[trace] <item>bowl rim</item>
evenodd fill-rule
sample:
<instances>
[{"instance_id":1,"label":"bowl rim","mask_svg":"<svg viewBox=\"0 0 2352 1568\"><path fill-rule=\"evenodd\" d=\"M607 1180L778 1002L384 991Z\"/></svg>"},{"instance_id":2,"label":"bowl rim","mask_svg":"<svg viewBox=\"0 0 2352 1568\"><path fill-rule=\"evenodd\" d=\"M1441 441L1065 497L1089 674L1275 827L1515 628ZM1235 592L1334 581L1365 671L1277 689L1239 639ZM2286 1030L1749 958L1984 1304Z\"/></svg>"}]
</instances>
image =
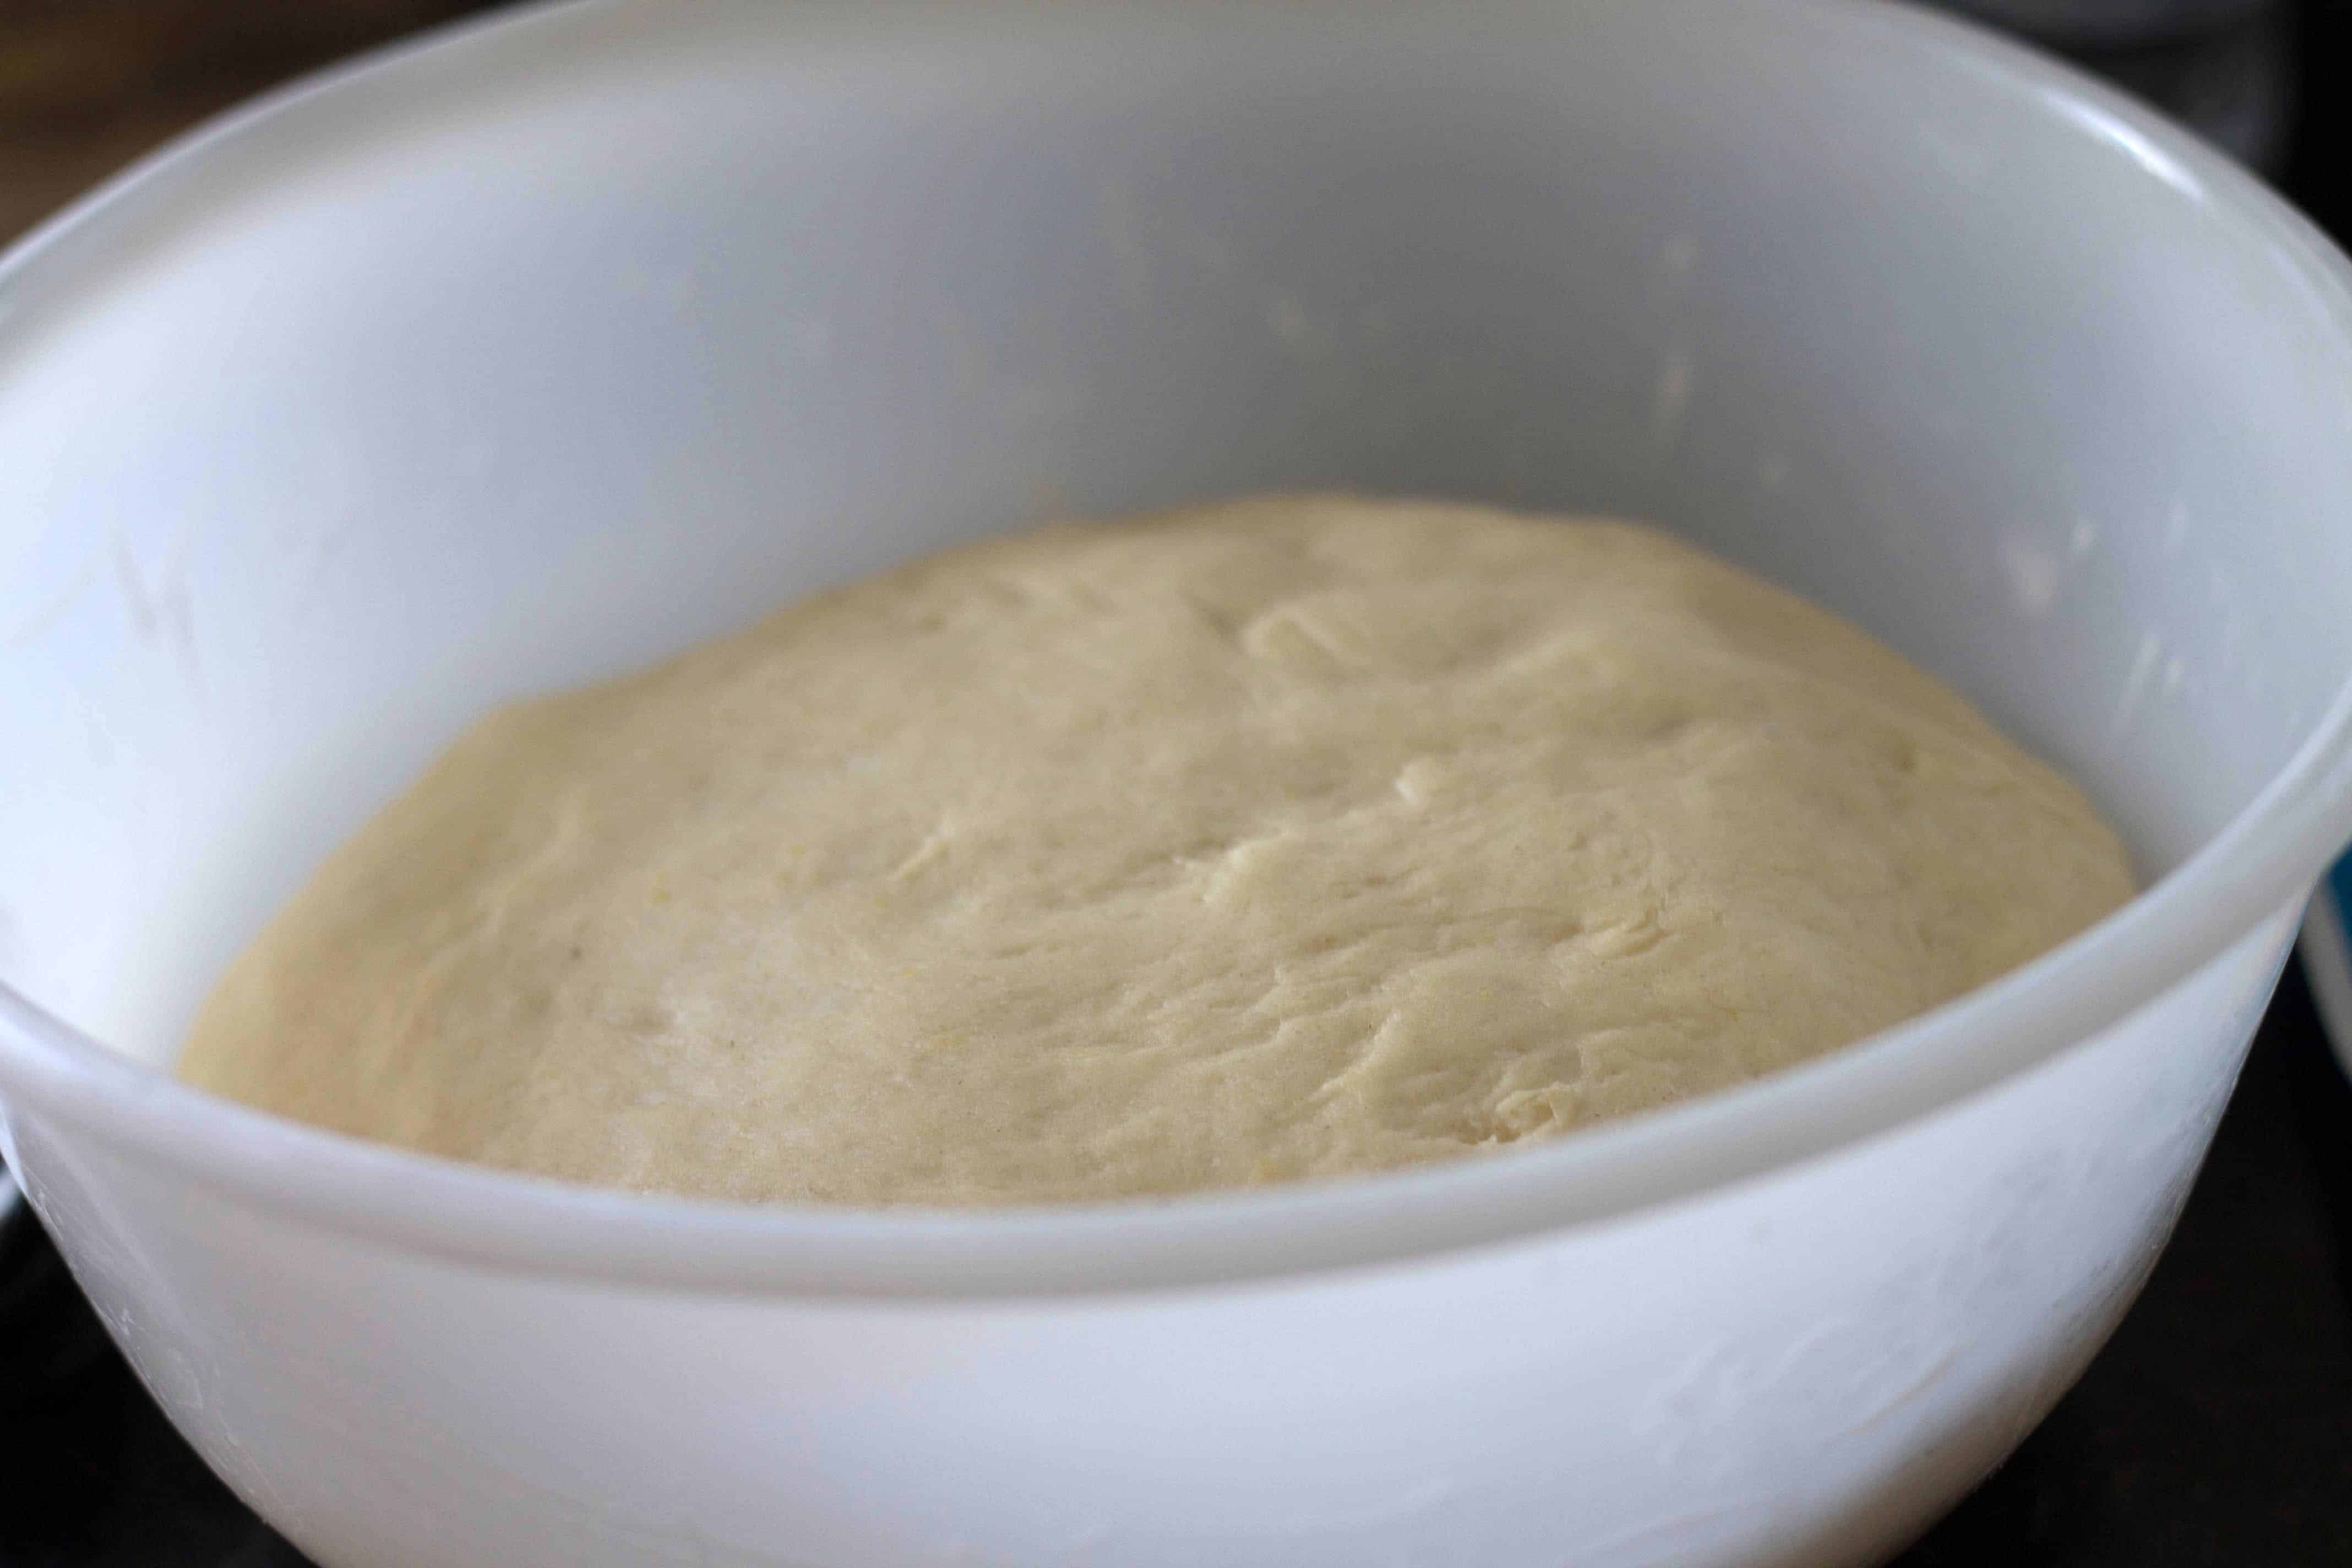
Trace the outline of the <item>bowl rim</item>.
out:
<instances>
[{"instance_id":1,"label":"bowl rim","mask_svg":"<svg viewBox=\"0 0 2352 1568\"><path fill-rule=\"evenodd\" d=\"M904 1298L971 1298L1178 1289L1385 1264L1630 1217L1827 1155L1978 1094L2106 1029L2225 957L2261 923L2300 907L2313 879L2352 834L2352 679L2345 682L2287 763L2242 810L2179 867L2098 925L1987 986L1840 1051L1750 1083L1499 1156L1283 1186L1087 1205L959 1209L821 1208L715 1203L599 1189L429 1157L302 1125L209 1094L118 1054L0 983L0 1133L17 1117L38 1116L219 1197L385 1246L508 1272L711 1290ZM1775 0L1795 21L1876 31L1897 46L2027 86L2059 116L2226 222L2252 228L2298 275L2352 353L2352 267L2307 221L2252 176L2138 104L2029 49L1946 17L1877 0ZM202 125L98 188L0 255L0 294L42 271L98 219L163 200L225 147L267 136L290 109L363 82L418 90L485 44L628 16L642 27L656 5L627 0L560 0L444 26L305 78ZM806 0L793 14L831 12L854 26L857 0ZM953 0L907 0L891 10L943 11ZM1495 12L1531 10L1519 0L1475 0ZM37 1209L43 1200L38 1169L26 1181Z\"/></svg>"}]
</instances>

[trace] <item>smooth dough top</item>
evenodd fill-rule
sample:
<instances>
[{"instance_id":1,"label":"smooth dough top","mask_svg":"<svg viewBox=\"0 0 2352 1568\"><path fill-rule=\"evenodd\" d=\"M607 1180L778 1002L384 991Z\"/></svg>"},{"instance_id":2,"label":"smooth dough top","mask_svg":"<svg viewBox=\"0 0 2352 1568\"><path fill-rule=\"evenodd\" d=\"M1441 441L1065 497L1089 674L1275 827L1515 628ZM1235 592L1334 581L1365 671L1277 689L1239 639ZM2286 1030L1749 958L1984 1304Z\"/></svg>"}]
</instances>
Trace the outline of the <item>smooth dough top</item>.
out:
<instances>
[{"instance_id":1,"label":"smooth dough top","mask_svg":"<svg viewBox=\"0 0 2352 1568\"><path fill-rule=\"evenodd\" d=\"M940 554L809 600L637 676L492 713L331 860L234 965L204 1010L181 1067L190 1080L297 1118L430 1152L594 1184L733 1199L957 1205L1111 1199L1367 1171L1507 1145L1736 1083L1855 1040L1987 981L2095 921L2134 890L2126 853L2074 786L2001 737L1959 697L1847 624L1654 531L1444 505L1314 497L1252 500L1132 522L1060 526Z\"/></svg>"}]
</instances>

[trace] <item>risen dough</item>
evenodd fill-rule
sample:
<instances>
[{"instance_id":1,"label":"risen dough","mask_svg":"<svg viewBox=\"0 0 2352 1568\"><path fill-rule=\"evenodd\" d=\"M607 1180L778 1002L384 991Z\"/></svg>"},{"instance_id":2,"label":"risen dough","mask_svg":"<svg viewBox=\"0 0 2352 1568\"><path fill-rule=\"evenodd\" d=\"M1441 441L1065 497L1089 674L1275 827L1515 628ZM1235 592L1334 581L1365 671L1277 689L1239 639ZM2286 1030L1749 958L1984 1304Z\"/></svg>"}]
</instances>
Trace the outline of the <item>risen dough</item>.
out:
<instances>
[{"instance_id":1,"label":"risen dough","mask_svg":"<svg viewBox=\"0 0 2352 1568\"><path fill-rule=\"evenodd\" d=\"M232 968L204 1012L182 1066L191 1080L308 1121L449 1155L593 1183L740 1199L974 1204L1164 1194L1393 1166L1533 1138L1731 1084L1857 1039L1990 979L2094 921L2133 890L2125 854L2082 795L1932 679L1842 621L1654 531L1449 506L1311 498L1250 500L1138 522L1058 527L940 555L804 603L638 676L493 713L334 858Z\"/></svg>"}]
</instances>

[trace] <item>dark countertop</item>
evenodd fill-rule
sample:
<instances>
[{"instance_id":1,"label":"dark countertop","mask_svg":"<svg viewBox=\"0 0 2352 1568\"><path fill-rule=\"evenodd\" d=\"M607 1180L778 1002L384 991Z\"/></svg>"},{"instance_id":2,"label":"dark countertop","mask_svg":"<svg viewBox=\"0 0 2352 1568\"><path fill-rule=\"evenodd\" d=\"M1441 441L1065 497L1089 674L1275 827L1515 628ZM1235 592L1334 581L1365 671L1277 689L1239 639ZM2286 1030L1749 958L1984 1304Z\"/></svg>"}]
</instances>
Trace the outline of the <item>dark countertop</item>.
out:
<instances>
[{"instance_id":1,"label":"dark countertop","mask_svg":"<svg viewBox=\"0 0 2352 1568\"><path fill-rule=\"evenodd\" d=\"M2242 1568L2352 1563L2352 1089L2328 1057L2299 969L2290 967L2172 1243L2135 1309L2080 1384L2003 1468L1899 1562L1899 1568ZM236 1502L170 1428L109 1343L37 1227L22 1215L0 1224L0 1568L303 1568L303 1560ZM480 6L472 0L0 0L0 241L188 122L301 68ZM2339 63L2352 58L2352 8L2340 0L2305 0L2282 31L2209 55L2162 41L2091 62L2188 111L2209 104L2224 132L2257 135L2266 112L2292 131L2275 166L2282 184L2339 237L2352 231L2352 203L2332 149L2352 145L2352 100L2341 95ZM2242 66L2269 60L2302 89L2300 112L2248 110Z\"/></svg>"},{"instance_id":2,"label":"dark countertop","mask_svg":"<svg viewBox=\"0 0 2352 1568\"><path fill-rule=\"evenodd\" d=\"M1993 1562L2053 1568L2244 1568L2352 1563L2352 1089L2326 1048L2299 965L2288 969L2178 1229L2143 1295L2089 1372L2007 1465L1899 1563L1901 1568L1959 1568Z\"/></svg>"}]
</instances>

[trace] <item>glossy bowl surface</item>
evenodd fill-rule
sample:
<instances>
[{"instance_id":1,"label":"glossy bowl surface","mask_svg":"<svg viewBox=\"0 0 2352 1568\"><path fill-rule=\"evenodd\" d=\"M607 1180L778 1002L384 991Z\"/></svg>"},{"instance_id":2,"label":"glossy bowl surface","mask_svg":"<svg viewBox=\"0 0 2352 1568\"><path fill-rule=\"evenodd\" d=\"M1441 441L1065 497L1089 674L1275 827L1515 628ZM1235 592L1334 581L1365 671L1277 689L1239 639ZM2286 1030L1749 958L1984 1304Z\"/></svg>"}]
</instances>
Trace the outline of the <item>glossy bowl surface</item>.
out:
<instances>
[{"instance_id":1,"label":"glossy bowl surface","mask_svg":"<svg viewBox=\"0 0 2352 1568\"><path fill-rule=\"evenodd\" d=\"M254 1505L329 1568L730 1562L796 1564L1861 1563L1891 1550L2015 1444L2112 1327L2170 1226L2316 871L2351 829L2352 297L2343 259L2257 184L2120 99L1961 26L1884 4L880 4L794 5L577 5L520 13L332 74L222 121L62 216L0 265L0 1138L81 1279L174 1420ZM488 703L633 665L808 590L982 531L1264 489L1312 487L1452 495L1655 519L1853 617L1939 672L2088 785L2130 837L2152 889L2108 923L1996 985L1850 1051L1751 1087L1502 1159L1234 1197L982 1215L757 1210L634 1198L447 1165L289 1125L192 1092L160 1072L210 977L321 855Z\"/></svg>"}]
</instances>

